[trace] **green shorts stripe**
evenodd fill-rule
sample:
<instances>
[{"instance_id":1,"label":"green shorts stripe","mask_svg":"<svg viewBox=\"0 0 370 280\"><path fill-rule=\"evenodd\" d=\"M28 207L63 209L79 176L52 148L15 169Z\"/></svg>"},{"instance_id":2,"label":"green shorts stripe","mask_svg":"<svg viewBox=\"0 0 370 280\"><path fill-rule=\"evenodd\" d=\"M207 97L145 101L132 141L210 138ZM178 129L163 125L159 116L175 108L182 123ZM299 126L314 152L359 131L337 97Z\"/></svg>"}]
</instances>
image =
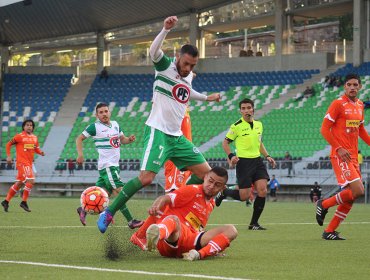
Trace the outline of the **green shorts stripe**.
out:
<instances>
[{"instance_id":1,"label":"green shorts stripe","mask_svg":"<svg viewBox=\"0 0 370 280\"><path fill-rule=\"evenodd\" d=\"M117 166L112 166L99 170L99 175L100 175L95 185L103 188L107 190L110 195L113 191L113 190L124 186L124 184L121 180L120 176L119 175L119 167Z\"/></svg>"},{"instance_id":2,"label":"green shorts stripe","mask_svg":"<svg viewBox=\"0 0 370 280\"><path fill-rule=\"evenodd\" d=\"M117 188L114 180L112 174L111 170L109 168L105 168L108 178L109 181L111 186L113 186L111 187L115 189ZM120 179L119 177L118 175L118 179ZM117 177L116 175L115 177Z\"/></svg>"},{"instance_id":3,"label":"green shorts stripe","mask_svg":"<svg viewBox=\"0 0 370 280\"><path fill-rule=\"evenodd\" d=\"M157 129L151 128L153 127L146 126L145 129L144 141L146 142L145 139L145 135L147 134L147 130L151 129L150 130L150 132L148 142L145 146L144 152L142 160L142 166L141 170L145 170L145 168L147 165L152 147L154 139L154 134L156 130Z\"/></svg>"}]
</instances>

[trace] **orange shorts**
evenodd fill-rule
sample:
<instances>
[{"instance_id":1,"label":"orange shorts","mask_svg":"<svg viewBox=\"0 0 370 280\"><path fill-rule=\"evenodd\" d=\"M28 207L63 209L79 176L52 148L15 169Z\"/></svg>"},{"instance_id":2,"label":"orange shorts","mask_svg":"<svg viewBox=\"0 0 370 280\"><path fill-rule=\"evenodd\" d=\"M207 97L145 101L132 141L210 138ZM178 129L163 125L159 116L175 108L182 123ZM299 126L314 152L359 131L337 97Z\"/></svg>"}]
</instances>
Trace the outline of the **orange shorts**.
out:
<instances>
[{"instance_id":1,"label":"orange shorts","mask_svg":"<svg viewBox=\"0 0 370 280\"><path fill-rule=\"evenodd\" d=\"M182 187L186 185L187 180L191 174L191 172L189 171L181 171L176 167L172 161L168 160L165 164L165 191L168 192Z\"/></svg>"},{"instance_id":2,"label":"orange shorts","mask_svg":"<svg viewBox=\"0 0 370 280\"><path fill-rule=\"evenodd\" d=\"M331 157L331 161L333 169L337 179L338 183L339 186L344 187L350 183L355 182L353 181L361 180L361 175L358 162L357 159L351 158L351 161L347 163L342 161L341 159L335 156Z\"/></svg>"},{"instance_id":3,"label":"orange shorts","mask_svg":"<svg viewBox=\"0 0 370 280\"><path fill-rule=\"evenodd\" d=\"M182 223L181 224L181 231L178 242L177 242L176 246L172 245L168 243L164 240L159 240L158 245L157 243L157 248L159 252L162 256L174 258L181 258L183 253L185 253L191 250L191 249L195 249L199 238L201 237L204 232L199 232L192 230L188 227Z\"/></svg>"},{"instance_id":4,"label":"orange shorts","mask_svg":"<svg viewBox=\"0 0 370 280\"><path fill-rule=\"evenodd\" d=\"M16 181L20 181L23 182L27 179L33 179L35 178L33 170L32 165L28 165L20 163L21 164L17 164L16 167L18 171L16 178Z\"/></svg>"}]
</instances>

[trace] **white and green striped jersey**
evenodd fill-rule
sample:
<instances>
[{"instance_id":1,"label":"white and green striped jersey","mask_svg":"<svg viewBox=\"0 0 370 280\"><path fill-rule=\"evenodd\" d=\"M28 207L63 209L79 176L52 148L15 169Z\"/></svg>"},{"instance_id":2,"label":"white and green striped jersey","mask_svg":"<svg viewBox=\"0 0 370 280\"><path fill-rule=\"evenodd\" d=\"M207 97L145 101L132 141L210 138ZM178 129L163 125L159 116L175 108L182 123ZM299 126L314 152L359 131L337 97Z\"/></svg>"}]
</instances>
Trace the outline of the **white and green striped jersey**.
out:
<instances>
[{"instance_id":1,"label":"white and green striped jersey","mask_svg":"<svg viewBox=\"0 0 370 280\"><path fill-rule=\"evenodd\" d=\"M161 59L157 62L154 62L155 70L155 80L153 88L153 102L151 112L146 123L147 125L157 129L169 135L178 136L182 135L181 124L185 114L189 99L206 100L207 96L195 92L192 88L192 81L193 75L192 71L187 77L181 77L178 72L176 67L175 60L163 55Z\"/></svg>"},{"instance_id":2,"label":"white and green striped jersey","mask_svg":"<svg viewBox=\"0 0 370 280\"><path fill-rule=\"evenodd\" d=\"M86 138L91 137L93 138L96 148L99 154L98 165L98 170L100 170L112 166L119 166L120 152L120 137L123 133L120 128L118 123L115 121L111 121L109 126L98 121L89 125L82 133Z\"/></svg>"}]
</instances>

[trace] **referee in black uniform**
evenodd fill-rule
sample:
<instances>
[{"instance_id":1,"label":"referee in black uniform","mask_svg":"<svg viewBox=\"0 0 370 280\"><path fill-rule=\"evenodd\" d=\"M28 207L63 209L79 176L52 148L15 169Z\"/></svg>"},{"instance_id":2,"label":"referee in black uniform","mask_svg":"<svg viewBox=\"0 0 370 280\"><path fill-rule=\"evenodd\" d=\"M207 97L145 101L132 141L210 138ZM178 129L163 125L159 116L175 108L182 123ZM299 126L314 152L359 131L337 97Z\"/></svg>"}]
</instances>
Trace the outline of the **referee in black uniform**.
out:
<instances>
[{"instance_id":1,"label":"referee in black uniform","mask_svg":"<svg viewBox=\"0 0 370 280\"><path fill-rule=\"evenodd\" d=\"M231 125L229 130L223 142L223 148L229 159L232 165L236 165L236 176L239 189L226 189L216 197L216 205L219 206L224 198L230 197L236 200L245 201L249 198L252 185L253 184L257 192L257 196L254 202L254 208L252 218L248 228L251 230L266 230L258 222L260 216L264 209L267 191L267 184L269 177L267 170L260 155L262 154L274 168L276 164L274 160L268 153L262 141L263 126L261 122L253 119L254 111L254 102L246 97L239 104L240 112L242 116L238 121ZM235 140L236 155L231 152L230 145Z\"/></svg>"}]
</instances>

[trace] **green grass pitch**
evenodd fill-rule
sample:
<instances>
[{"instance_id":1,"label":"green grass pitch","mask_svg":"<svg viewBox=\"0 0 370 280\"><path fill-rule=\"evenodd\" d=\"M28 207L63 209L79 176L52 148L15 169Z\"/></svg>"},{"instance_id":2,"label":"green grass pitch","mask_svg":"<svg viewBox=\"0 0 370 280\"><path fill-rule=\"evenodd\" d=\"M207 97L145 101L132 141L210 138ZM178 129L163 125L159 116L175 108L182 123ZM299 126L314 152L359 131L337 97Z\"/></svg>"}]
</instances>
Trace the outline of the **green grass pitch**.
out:
<instances>
[{"instance_id":1,"label":"green grass pitch","mask_svg":"<svg viewBox=\"0 0 370 280\"><path fill-rule=\"evenodd\" d=\"M265 231L248 231L247 226L253 209L240 202L225 202L213 212L208 227L227 223L236 225L239 233L237 238L226 251L226 256L213 258L195 262L163 258L157 252L151 253L141 251L129 242L130 235L134 232L126 226L121 214L117 213L115 223L103 236L96 227L97 216L87 216L88 226L84 227L80 224L76 211L79 201L74 198L31 198L29 202L32 213L25 213L19 206L19 197L11 201L8 213L0 211L0 279L142 279L311 279L370 279L370 205L355 204L347 220L338 228L347 241L326 241L321 239L321 234L324 228L317 225L314 218L315 209L313 204L303 203L267 202L260 223L269 229ZM146 210L153 200L132 200L127 204L137 218L146 218ZM335 209L331 209L327 217L327 223L331 218ZM105 257L109 248L109 253L114 259Z\"/></svg>"}]
</instances>

